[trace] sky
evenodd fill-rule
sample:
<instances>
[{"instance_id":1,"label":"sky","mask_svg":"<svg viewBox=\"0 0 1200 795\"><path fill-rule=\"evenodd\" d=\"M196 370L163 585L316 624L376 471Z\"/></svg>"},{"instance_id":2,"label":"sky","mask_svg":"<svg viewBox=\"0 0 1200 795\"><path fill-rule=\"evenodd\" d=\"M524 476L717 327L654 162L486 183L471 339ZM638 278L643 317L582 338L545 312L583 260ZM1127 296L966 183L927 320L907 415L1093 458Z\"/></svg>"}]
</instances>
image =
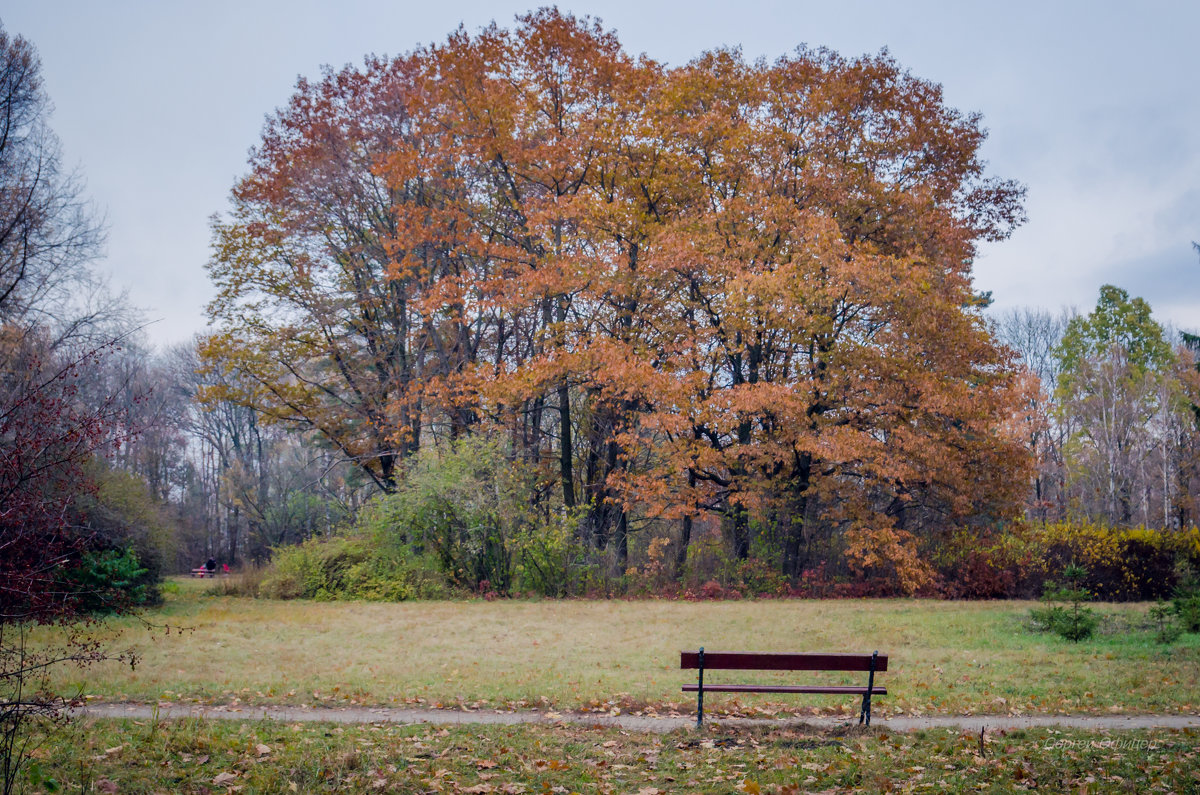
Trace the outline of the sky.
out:
<instances>
[{"instance_id":1,"label":"sky","mask_svg":"<svg viewBox=\"0 0 1200 795\"><path fill-rule=\"evenodd\" d=\"M982 150L991 174L1025 183L1029 221L1006 241L984 245L975 264L976 288L992 292L996 312L1022 306L1091 310L1103 284L1114 284L1150 302L1159 321L1181 329L1200 329L1200 218L1200 63L1194 41L1200 28L1200 2L1021 1L992 3L874 0L679 2L559 2L561 10L600 18L629 51L677 66L714 47L740 46L747 57L773 59L806 42L851 56L887 50L915 75L942 84L948 105L981 113L990 135ZM506 27L532 3L261 0L162 2L155 0L6 0L0 14L5 31L30 39L41 55L45 88L55 107L51 123L62 143L66 161L80 169L91 198L108 222L107 254L95 266L145 314L149 341L165 348L206 330L205 306L214 293L206 275L210 218L227 210L230 189L247 170L247 151L259 141L266 117L290 98L298 76L317 77L323 65L360 64L366 54L397 55L446 38L459 24L472 32L494 21Z\"/></svg>"}]
</instances>

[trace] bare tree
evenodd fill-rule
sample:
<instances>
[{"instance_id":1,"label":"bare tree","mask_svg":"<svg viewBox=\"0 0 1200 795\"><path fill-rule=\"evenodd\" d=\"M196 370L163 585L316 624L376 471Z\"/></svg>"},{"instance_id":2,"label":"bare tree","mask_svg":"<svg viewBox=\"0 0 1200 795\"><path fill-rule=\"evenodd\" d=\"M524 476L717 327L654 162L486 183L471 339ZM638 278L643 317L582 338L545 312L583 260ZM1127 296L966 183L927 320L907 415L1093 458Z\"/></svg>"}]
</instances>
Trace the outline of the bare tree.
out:
<instances>
[{"instance_id":1,"label":"bare tree","mask_svg":"<svg viewBox=\"0 0 1200 795\"><path fill-rule=\"evenodd\" d=\"M1025 369L1037 379L1037 388L1030 390L1030 404L1027 408L1030 418L1027 443L1035 458L1037 468L1032 486L1032 496L1029 514L1044 521L1062 517L1066 508L1066 475L1063 456L1064 443L1071 433L1071 419L1054 411L1053 397L1057 388L1060 371L1060 362L1055 352L1075 311L1064 308L1056 314L1037 307L1021 307L1008 310L994 321L995 332L1000 341L1016 352Z\"/></svg>"},{"instance_id":2,"label":"bare tree","mask_svg":"<svg viewBox=\"0 0 1200 795\"><path fill-rule=\"evenodd\" d=\"M103 282L87 267L103 244L103 228L89 202L84 197L81 177L63 167L59 141L47 124L52 107L42 88L39 60L34 46L20 36L11 37L0 27L0 323L52 330L58 343L112 332L104 324L116 318L127 320L122 298L110 296Z\"/></svg>"},{"instance_id":3,"label":"bare tree","mask_svg":"<svg viewBox=\"0 0 1200 795\"><path fill-rule=\"evenodd\" d=\"M83 607L69 584L69 569L86 552L91 539L71 519L83 495L88 492L86 466L120 428L117 395L87 393L99 364L116 346L130 318L120 298L113 299L89 266L103 242L102 226L83 196L80 177L63 169L59 144L47 123L51 105L43 91L37 52L26 39L9 36L0 26L0 788L6 795L14 789L25 750L23 729L29 718L55 713L64 702L45 687L48 670L65 662L86 663L106 656L79 621ZM30 625L53 622L70 628L65 642L32 648L25 643Z\"/></svg>"},{"instance_id":4,"label":"bare tree","mask_svg":"<svg viewBox=\"0 0 1200 795\"><path fill-rule=\"evenodd\" d=\"M1052 394L1057 385L1059 363L1053 352L1060 342L1074 311L1063 308L1056 314L1038 307L1020 307L1008 310L995 320L996 334L1001 341L1016 352L1027 369L1036 375L1048 392Z\"/></svg>"}]
</instances>

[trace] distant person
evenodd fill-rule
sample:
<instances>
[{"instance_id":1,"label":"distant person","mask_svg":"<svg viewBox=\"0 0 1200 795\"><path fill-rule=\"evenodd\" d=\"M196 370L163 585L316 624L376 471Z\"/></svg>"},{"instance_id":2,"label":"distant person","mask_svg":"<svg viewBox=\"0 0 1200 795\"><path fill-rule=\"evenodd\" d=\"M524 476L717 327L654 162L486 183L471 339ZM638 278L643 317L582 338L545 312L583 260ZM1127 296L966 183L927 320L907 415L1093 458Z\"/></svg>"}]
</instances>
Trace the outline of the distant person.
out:
<instances>
[{"instance_id":1,"label":"distant person","mask_svg":"<svg viewBox=\"0 0 1200 795\"><path fill-rule=\"evenodd\" d=\"M210 557L205 564L205 568L211 577L215 572L216 567L216 563L214 558Z\"/></svg>"},{"instance_id":2,"label":"distant person","mask_svg":"<svg viewBox=\"0 0 1200 795\"><path fill-rule=\"evenodd\" d=\"M222 573L226 575L230 573L230 568L228 564L223 562L222 567Z\"/></svg>"}]
</instances>

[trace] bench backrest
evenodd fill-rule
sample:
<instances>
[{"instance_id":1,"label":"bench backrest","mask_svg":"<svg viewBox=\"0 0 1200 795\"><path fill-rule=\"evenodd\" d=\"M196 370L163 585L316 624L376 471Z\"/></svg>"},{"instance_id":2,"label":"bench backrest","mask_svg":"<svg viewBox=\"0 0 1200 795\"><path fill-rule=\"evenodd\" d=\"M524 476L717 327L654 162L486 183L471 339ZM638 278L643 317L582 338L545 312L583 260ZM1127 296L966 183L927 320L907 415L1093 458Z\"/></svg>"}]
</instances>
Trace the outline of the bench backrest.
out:
<instances>
[{"instance_id":1,"label":"bench backrest","mask_svg":"<svg viewBox=\"0 0 1200 795\"><path fill-rule=\"evenodd\" d=\"M704 650L704 669L751 670L843 671L871 671L872 654L782 653L711 651ZM698 651L681 651L681 669L696 669L700 667ZM888 656L880 654L875 657L875 672L887 671Z\"/></svg>"}]
</instances>

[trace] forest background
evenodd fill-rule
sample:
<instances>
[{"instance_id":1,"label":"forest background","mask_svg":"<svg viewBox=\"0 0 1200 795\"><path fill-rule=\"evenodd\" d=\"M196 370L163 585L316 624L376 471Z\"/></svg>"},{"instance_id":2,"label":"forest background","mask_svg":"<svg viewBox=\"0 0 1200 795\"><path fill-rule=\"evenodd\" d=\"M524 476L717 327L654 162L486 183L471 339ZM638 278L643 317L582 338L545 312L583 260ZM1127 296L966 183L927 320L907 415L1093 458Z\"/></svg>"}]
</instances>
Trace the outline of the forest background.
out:
<instances>
[{"instance_id":1,"label":"forest background","mask_svg":"<svg viewBox=\"0 0 1200 795\"><path fill-rule=\"evenodd\" d=\"M1147 303L1107 285L1088 314L1017 310L994 316L970 279L977 244L1006 237L1023 219L1023 187L985 172L981 118L945 106L938 85L912 76L885 54L852 59L814 48L766 64L720 49L674 69L625 53L613 34L591 22L544 9L518 22L300 82L290 103L271 117L227 214L213 221L214 334L156 355L139 343L136 317L97 285L88 267L103 237L75 178L60 167L30 44L5 37L6 125L0 309L4 325L3 474L6 571L23 599L66 568L79 580L150 585L162 571L183 571L210 557L233 566L276 564L254 588L279 596L399 598L467 593L730 595L734 594L1032 596L1073 561L1087 567L1090 589L1111 599L1165 596L1200 560L1196 513L1200 403L1195 336L1156 324Z\"/></svg>"}]
</instances>

